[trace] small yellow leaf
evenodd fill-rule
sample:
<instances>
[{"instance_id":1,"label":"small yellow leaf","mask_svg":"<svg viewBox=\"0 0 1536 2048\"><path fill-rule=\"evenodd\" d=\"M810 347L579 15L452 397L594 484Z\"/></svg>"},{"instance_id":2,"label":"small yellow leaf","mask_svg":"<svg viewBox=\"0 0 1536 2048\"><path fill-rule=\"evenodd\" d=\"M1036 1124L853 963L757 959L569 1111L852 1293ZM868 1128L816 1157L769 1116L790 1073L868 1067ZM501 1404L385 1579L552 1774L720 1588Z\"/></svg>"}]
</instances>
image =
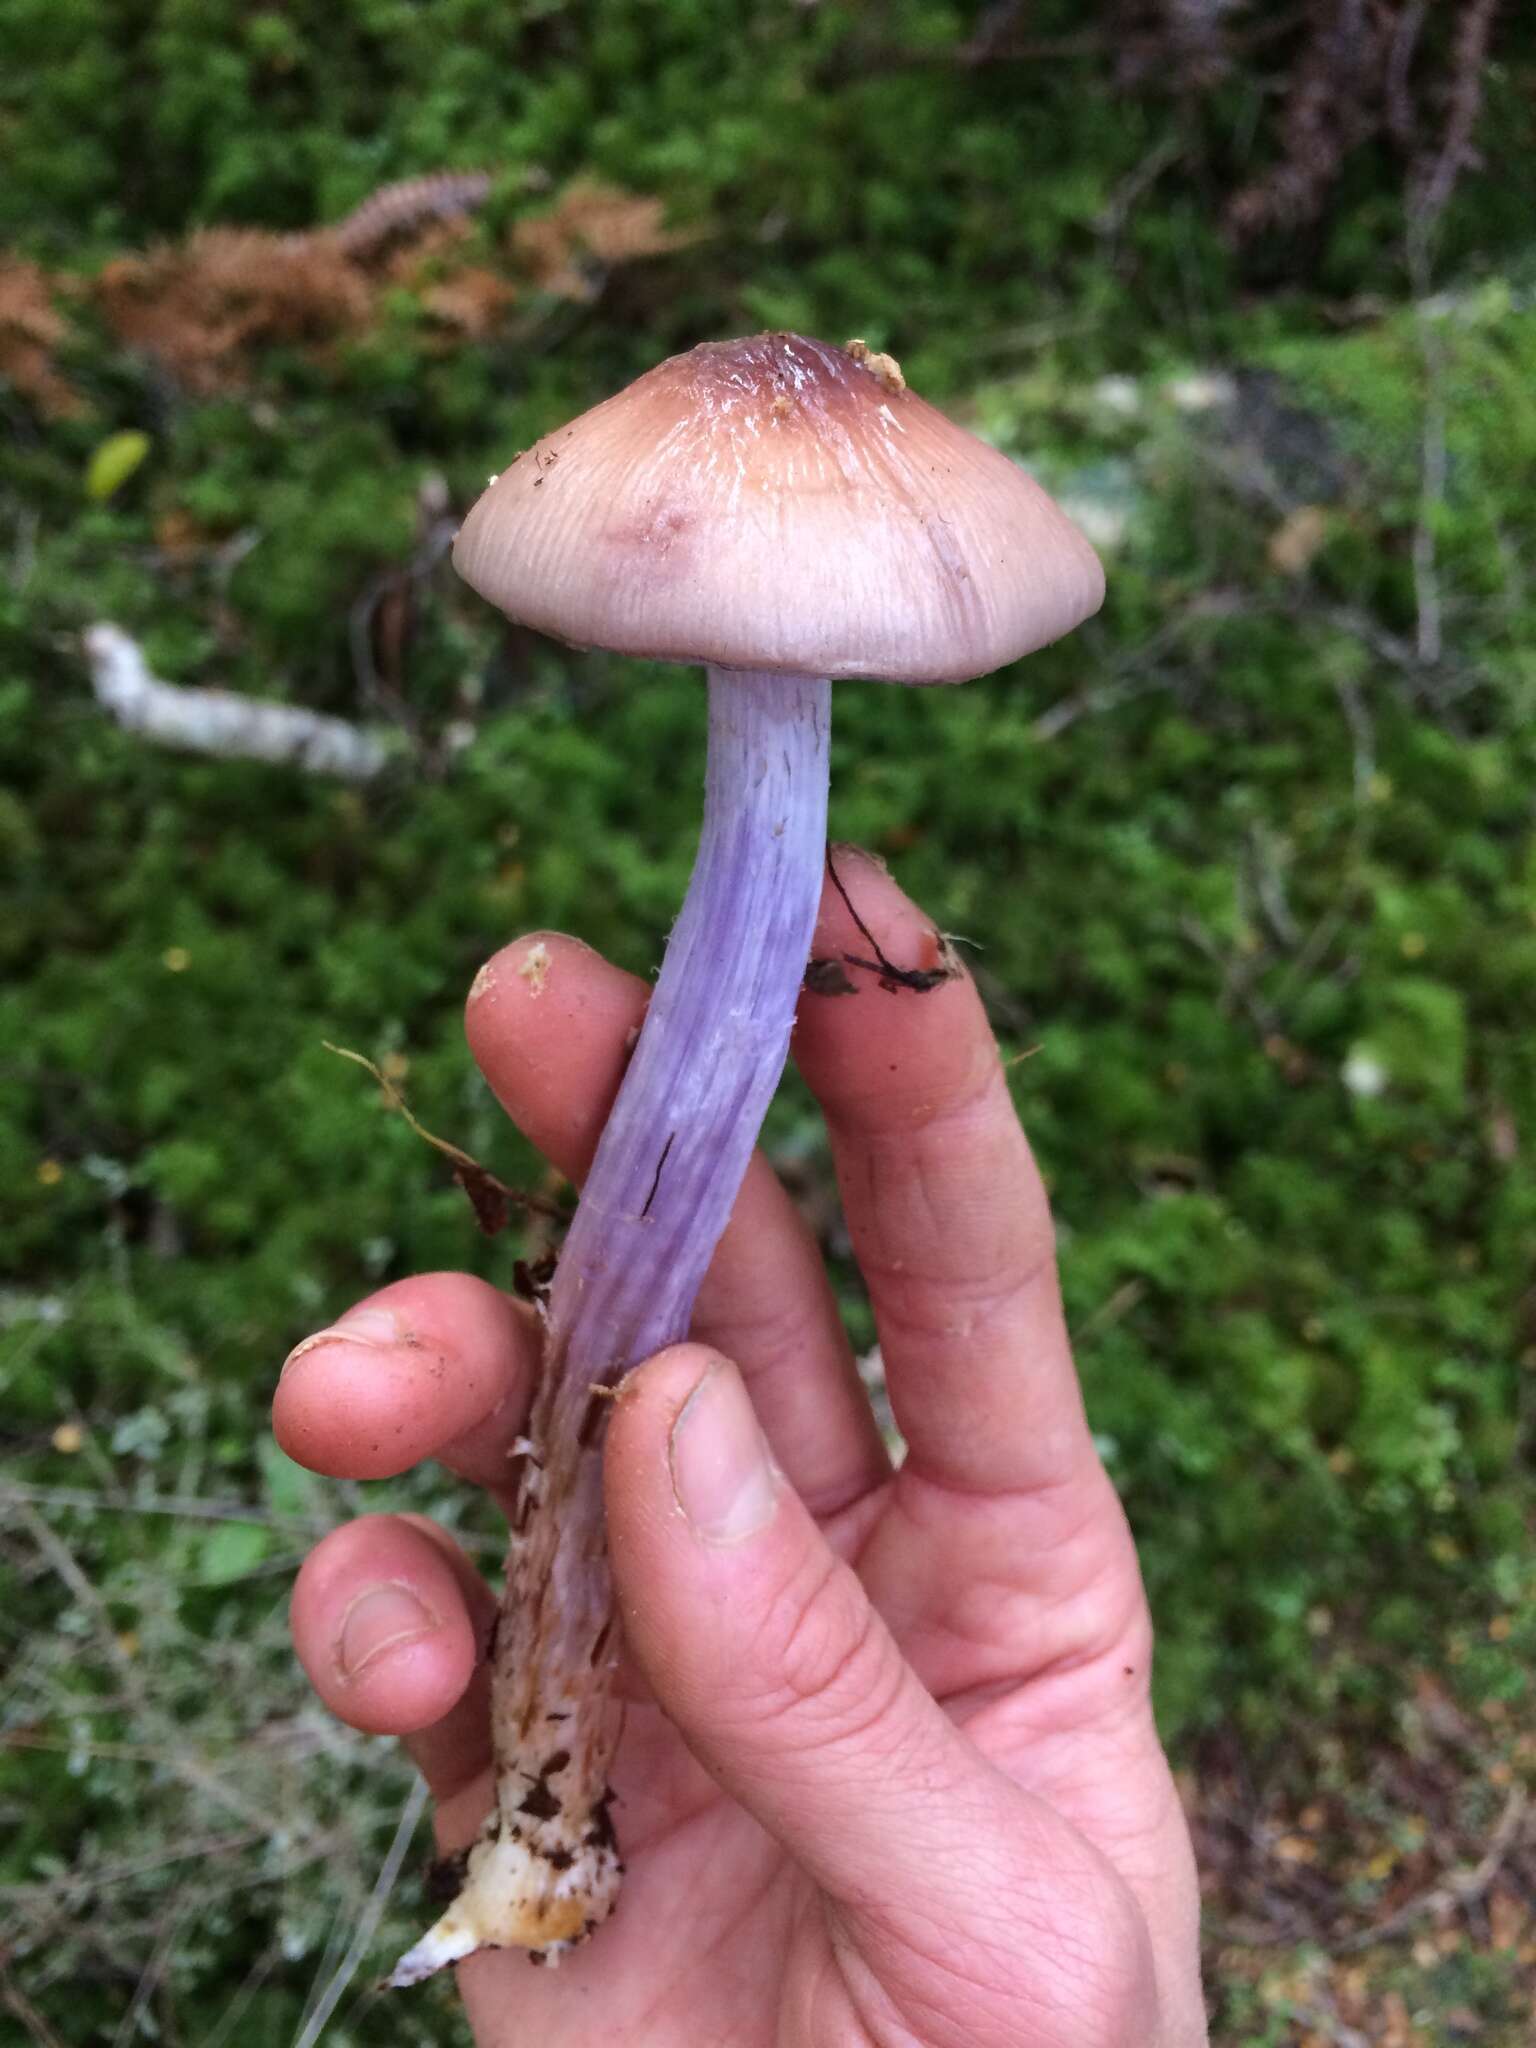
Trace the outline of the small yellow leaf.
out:
<instances>
[{"instance_id":1,"label":"small yellow leaf","mask_svg":"<svg viewBox=\"0 0 1536 2048\"><path fill-rule=\"evenodd\" d=\"M90 460L86 475L86 493L94 502L104 502L112 497L143 463L151 448L150 436L139 430L124 430L111 435L97 446Z\"/></svg>"}]
</instances>

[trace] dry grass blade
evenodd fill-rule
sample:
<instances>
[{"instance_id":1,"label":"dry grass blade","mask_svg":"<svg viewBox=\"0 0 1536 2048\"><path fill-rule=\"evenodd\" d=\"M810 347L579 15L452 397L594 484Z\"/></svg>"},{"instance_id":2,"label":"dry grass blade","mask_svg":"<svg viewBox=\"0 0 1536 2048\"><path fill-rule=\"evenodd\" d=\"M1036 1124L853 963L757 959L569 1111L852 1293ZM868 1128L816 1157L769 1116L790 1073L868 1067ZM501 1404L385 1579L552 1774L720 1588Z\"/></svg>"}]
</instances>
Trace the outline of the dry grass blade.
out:
<instances>
[{"instance_id":1,"label":"dry grass blade","mask_svg":"<svg viewBox=\"0 0 1536 2048\"><path fill-rule=\"evenodd\" d=\"M417 1778L407 1796L396 1831L373 1888L360 1915L345 1954L309 2012L294 2043L294 2048L314 2048L375 1940L380 1923L427 1802L426 1782Z\"/></svg>"},{"instance_id":2,"label":"dry grass blade","mask_svg":"<svg viewBox=\"0 0 1536 2048\"><path fill-rule=\"evenodd\" d=\"M48 2023L14 1982L8 1971L0 1967L0 2000L16 2017L39 2048L64 2048L64 2044Z\"/></svg>"},{"instance_id":3,"label":"dry grass blade","mask_svg":"<svg viewBox=\"0 0 1536 2048\"><path fill-rule=\"evenodd\" d=\"M509 1187L459 1146L427 1130L410 1109L403 1095L373 1061L354 1051L323 1040L325 1049L365 1069L378 1084L389 1107L403 1118L415 1135L449 1160L454 1168L454 1176L470 1200L481 1229L491 1236L504 1227L513 1208L560 1220L565 1216L560 1204L546 1197Z\"/></svg>"},{"instance_id":4,"label":"dry grass blade","mask_svg":"<svg viewBox=\"0 0 1536 2048\"><path fill-rule=\"evenodd\" d=\"M119 1635L103 1599L69 1547L28 1503L17 1503L17 1514L40 1553L95 1625L97 1640L122 1680L124 1692L142 1726L153 1725L155 1717L144 1672ZM220 1774L191 1754L178 1750L171 1759L173 1773L215 1803L256 1828L263 1837L270 1831L271 1815L259 1803L240 1794Z\"/></svg>"}]
</instances>

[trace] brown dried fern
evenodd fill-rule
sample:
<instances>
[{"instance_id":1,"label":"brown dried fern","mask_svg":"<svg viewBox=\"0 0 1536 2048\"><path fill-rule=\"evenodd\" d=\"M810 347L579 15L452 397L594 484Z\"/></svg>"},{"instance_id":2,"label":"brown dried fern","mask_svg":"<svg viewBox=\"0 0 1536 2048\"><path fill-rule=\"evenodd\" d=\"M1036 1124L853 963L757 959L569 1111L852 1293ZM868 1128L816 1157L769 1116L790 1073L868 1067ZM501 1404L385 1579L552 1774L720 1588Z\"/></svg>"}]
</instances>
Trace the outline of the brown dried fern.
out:
<instances>
[{"instance_id":1,"label":"brown dried fern","mask_svg":"<svg viewBox=\"0 0 1536 2048\"><path fill-rule=\"evenodd\" d=\"M55 367L55 354L67 331L67 322L54 303L54 282L35 264L0 254L0 377L48 417L68 416L84 409L80 395Z\"/></svg>"},{"instance_id":2,"label":"brown dried fern","mask_svg":"<svg viewBox=\"0 0 1536 2048\"><path fill-rule=\"evenodd\" d=\"M239 381L245 355L261 345L326 341L362 327L372 310L373 291L367 276L326 235L282 237L246 229L209 229L193 235L185 244L118 259L105 267L95 285L102 310L120 341L160 361L189 390L205 393Z\"/></svg>"},{"instance_id":3,"label":"brown dried fern","mask_svg":"<svg viewBox=\"0 0 1536 2048\"><path fill-rule=\"evenodd\" d=\"M512 234L513 251L538 288L558 297L580 300L594 297L605 270L674 250L697 238L696 233L666 227L664 203L658 198L637 194L593 180L578 180L568 187L548 213L517 222Z\"/></svg>"},{"instance_id":4,"label":"brown dried fern","mask_svg":"<svg viewBox=\"0 0 1536 2048\"><path fill-rule=\"evenodd\" d=\"M241 382L250 353L267 345L320 344L363 329L373 313L379 280L368 266L404 240L420 243L424 231L462 216L484 201L491 185L489 173L439 173L385 185L333 227L282 236L254 229L213 228L194 234L186 242L115 260L101 273L96 288L104 313L121 342L159 360L187 389L205 393Z\"/></svg>"},{"instance_id":5,"label":"brown dried fern","mask_svg":"<svg viewBox=\"0 0 1536 2048\"><path fill-rule=\"evenodd\" d=\"M121 343L158 362L183 388L200 395L241 387L257 352L272 345L317 348L365 329L377 310L381 287L402 283L449 337L480 339L494 332L521 290L516 278L495 266L463 262L464 217L487 198L490 174L447 172L385 185L333 227L278 235L253 228L209 228L173 243L109 261L91 287L106 322ZM595 181L579 179L544 214L518 223L510 235L513 266L539 290L557 297L589 300L612 268L680 247L694 237L664 225L662 202ZM82 401L55 369L52 356L68 329L51 296L58 283L33 264L0 255L0 374L45 413L78 410Z\"/></svg>"}]
</instances>

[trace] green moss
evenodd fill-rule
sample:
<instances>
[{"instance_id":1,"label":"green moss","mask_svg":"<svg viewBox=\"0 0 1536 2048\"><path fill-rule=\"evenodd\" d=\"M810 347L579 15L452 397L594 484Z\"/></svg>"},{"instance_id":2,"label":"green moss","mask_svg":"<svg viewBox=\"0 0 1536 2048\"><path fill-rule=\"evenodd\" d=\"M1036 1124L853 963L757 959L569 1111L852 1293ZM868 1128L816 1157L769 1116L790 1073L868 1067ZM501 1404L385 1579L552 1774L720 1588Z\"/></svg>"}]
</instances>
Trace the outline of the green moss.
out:
<instances>
[{"instance_id":1,"label":"green moss","mask_svg":"<svg viewBox=\"0 0 1536 2048\"><path fill-rule=\"evenodd\" d=\"M276 1523L64 1516L120 1627L155 1641L165 1715L231 1756L301 1697L281 1639L280 1594L314 1517L388 1498L463 1517L431 1475L376 1495L312 1495L259 1449L275 1365L290 1342L380 1279L450 1265L505 1279L514 1247L477 1238L444 1168L320 1041L406 1056L412 1106L515 1182L537 1171L469 1066L458 1013L476 966L519 928L568 927L642 974L657 960L691 858L703 735L697 678L511 642L443 567L415 578L406 672L412 740L368 790L160 752L118 731L90 700L76 635L100 616L135 632L162 674L371 718L349 639L359 599L412 555L423 478L444 474L459 503L514 449L675 344L760 322L866 335L1063 492L1124 519L1103 619L1023 669L961 692L839 691L832 829L880 849L944 927L964 934L1010 1053L1018 1102L1052 1186L1089 1409L1139 1534L1158 1623L1163 1724L1187 1750L1218 1720L1258 1748L1307 1721L1389 1727L1406 1662L1514 1601L1527 1545L1530 1336L1519 1320L1536 1220L1536 852L1536 627L1529 478L1536 470L1536 325L1509 162L1465 186L1445 230L1451 297L1428 317L1401 307L1390 171L1361 172L1299 285L1222 246L1201 183L1234 157L1253 82L1235 79L1116 237L1103 209L1175 127L1158 103L1111 103L1091 59L971 67L952 62L965 9L689 4L215 6L7 0L0 238L73 267L214 220L296 228L339 215L385 178L458 164L496 168L487 236L580 173L659 195L701 238L522 339L445 350L408 291L344 349L264 355L242 393L198 400L83 325L66 358L87 410L51 424L0 390L0 1308L5 1412L29 1483L260 1506ZM21 1752L0 1762L8 1879L121 1855L144 1823L138 1767ZM290 2039L329 1933L315 1893L220 1896L178 1967L189 1999L226 2002L266 1943L277 1958L231 2042ZM392 1818L368 1791L379 1762L351 1755L305 1791L328 1826L362 1813L348 1866L360 1900ZM53 1673L100 1738L134 1740L133 1721L90 1704L118 1680L84 1653ZM70 2040L113 2040L125 1988L109 1972L78 1987ZM1212 364L1236 374L1234 402L1191 415L1162 395L1168 376ZM85 479L111 433L148 435L142 466L96 503ZM1322 508L1320 544L1300 574L1275 561L1275 529L1303 505ZM1445 419L1444 501L1420 505L1428 379ZM1479 1697L1514 1696L1518 1644L1478 1640ZM13 1588L16 1637L53 1631L55 1592L37 1578ZM772 1130L821 1173L804 1101L791 1089ZM1232 1995L1228 2040L1280 2040L1271 2007ZM1493 136L1510 138L1523 58L1494 87ZM340 2040L403 2040L415 2022L374 2011ZM1094 387L1106 372L1136 372L1136 410L1122 415ZM869 1340L856 1275L838 1270L852 1329ZM1065 4L1032 11L1041 37L1079 26ZM1439 605L1440 658L1418 657L1427 601ZM56 1451L55 1426L79 1418L91 1449ZM1339 327L1330 293L1381 303ZM1448 2000L1497 1998L1448 1969Z\"/></svg>"}]
</instances>

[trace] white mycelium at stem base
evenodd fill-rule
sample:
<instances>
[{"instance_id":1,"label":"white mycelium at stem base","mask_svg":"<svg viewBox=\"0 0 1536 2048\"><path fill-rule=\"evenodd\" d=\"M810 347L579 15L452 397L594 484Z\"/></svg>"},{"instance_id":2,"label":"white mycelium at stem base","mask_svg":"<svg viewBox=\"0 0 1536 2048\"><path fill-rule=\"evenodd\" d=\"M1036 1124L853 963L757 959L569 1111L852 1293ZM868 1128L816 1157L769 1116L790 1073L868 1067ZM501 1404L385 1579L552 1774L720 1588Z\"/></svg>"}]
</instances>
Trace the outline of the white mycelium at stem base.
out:
<instances>
[{"instance_id":1,"label":"white mycelium at stem base","mask_svg":"<svg viewBox=\"0 0 1536 2048\"><path fill-rule=\"evenodd\" d=\"M618 1647L603 1523L601 1453L608 1390L633 1366L687 1334L695 1297L732 1207L784 1062L820 897L826 829L830 687L824 680L711 669L704 829L692 878L641 1033L562 1251L549 1300L543 1364L529 1429L492 1670L496 1806L466 1862L459 1896L395 1969L391 1983L408 1984L485 1946L522 1946L551 1961L594 1929L613 1908L622 1868L607 1811L608 1771L618 1731L611 1677Z\"/></svg>"}]
</instances>

